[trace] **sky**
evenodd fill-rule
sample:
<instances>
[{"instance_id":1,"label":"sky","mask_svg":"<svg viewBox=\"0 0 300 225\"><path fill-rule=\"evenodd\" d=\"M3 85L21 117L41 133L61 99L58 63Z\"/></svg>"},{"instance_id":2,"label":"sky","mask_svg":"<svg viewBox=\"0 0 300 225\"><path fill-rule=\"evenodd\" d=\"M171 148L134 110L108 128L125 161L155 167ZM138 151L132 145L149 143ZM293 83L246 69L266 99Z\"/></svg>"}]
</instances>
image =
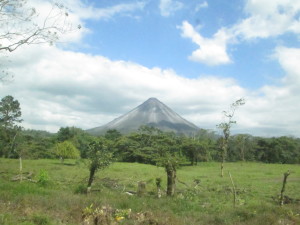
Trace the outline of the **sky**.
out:
<instances>
[{"instance_id":1,"label":"sky","mask_svg":"<svg viewBox=\"0 0 300 225\"><path fill-rule=\"evenodd\" d=\"M233 133L245 133L257 136L291 136L300 137L300 40L300 0L191 0L187 1L179 0L67 0L62 2L68 11L68 24L73 25L70 31L60 36L60 40L54 44L25 45L10 53L1 52L0 57L2 66L15 76L11 81L0 84L0 97L11 95L20 102L24 128L57 132L60 127L72 126L87 129L103 125L131 110L151 97L157 98L183 117L201 128L208 129L218 132L216 125L226 120L221 112L229 110L230 104L241 98L245 99L246 104L237 109L234 119L238 122L232 129ZM28 0L40 15L36 21L41 23L51 10L51 4L46 0ZM79 24L82 29L75 29Z\"/></svg>"}]
</instances>

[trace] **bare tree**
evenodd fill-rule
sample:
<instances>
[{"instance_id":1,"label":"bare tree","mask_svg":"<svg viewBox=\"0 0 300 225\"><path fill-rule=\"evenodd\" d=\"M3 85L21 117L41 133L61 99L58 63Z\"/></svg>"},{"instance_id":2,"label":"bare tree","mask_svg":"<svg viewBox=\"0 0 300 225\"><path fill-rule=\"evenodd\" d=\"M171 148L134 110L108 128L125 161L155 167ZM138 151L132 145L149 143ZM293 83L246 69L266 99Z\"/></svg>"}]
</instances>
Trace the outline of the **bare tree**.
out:
<instances>
[{"instance_id":1,"label":"bare tree","mask_svg":"<svg viewBox=\"0 0 300 225\"><path fill-rule=\"evenodd\" d=\"M221 123L217 125L217 128L221 129L223 134L221 145L221 156L222 160L221 165L221 177L223 177L223 173L224 165L226 159L228 148L228 143L230 136L230 130L233 124L236 124L236 121L233 120L233 118L238 107L243 105L245 104L245 100L242 98L235 101L235 102L230 105L230 109L227 111L223 111L224 116L226 121Z\"/></svg>"},{"instance_id":2,"label":"bare tree","mask_svg":"<svg viewBox=\"0 0 300 225\"><path fill-rule=\"evenodd\" d=\"M35 7L31 7L27 0L0 0L0 53L13 52L21 46L26 44L28 45L46 43L52 44L59 40L60 35L64 34L73 30L71 23L68 20L68 10L63 4L54 3L46 16L41 16ZM2 81L10 75L4 67L0 63L0 81Z\"/></svg>"}]
</instances>

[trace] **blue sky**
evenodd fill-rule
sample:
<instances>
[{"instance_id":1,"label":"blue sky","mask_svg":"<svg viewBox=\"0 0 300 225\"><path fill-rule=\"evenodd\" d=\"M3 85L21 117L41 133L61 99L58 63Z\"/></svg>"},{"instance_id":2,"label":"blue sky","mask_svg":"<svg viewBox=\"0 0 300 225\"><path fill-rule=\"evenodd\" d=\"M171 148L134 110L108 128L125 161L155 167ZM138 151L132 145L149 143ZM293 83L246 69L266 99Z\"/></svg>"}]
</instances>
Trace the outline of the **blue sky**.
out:
<instances>
[{"instance_id":1,"label":"blue sky","mask_svg":"<svg viewBox=\"0 0 300 225\"><path fill-rule=\"evenodd\" d=\"M216 124L222 122L222 111L227 109L230 104L240 98L245 98L246 103L237 114L238 123L234 129L234 133L249 133L253 135L272 136L289 135L300 136L299 121L300 93L298 89L300 82L300 16L300 0L234 0L230 1L218 0L191 0L187 1L177 0L100 0L67 0L62 3L69 8L69 22L76 27L79 23L83 28L63 35L57 45L36 45L26 46L9 55L7 65L15 76L13 82L3 85L0 91L1 97L10 94L20 100L23 111L24 123L25 128L44 129L55 132L62 126L75 126L85 129L103 125L134 108L151 97L156 97L185 118L202 128L215 130ZM51 4L46 0L29 0L42 16L51 9Z\"/></svg>"},{"instance_id":2,"label":"blue sky","mask_svg":"<svg viewBox=\"0 0 300 225\"><path fill-rule=\"evenodd\" d=\"M86 21L86 27L92 31L84 37L83 41L89 45L88 47L77 46L79 51L94 54L100 54L113 60L122 60L135 62L148 67L159 67L163 69L173 69L179 74L185 77L194 78L203 75L214 75L236 79L239 84L247 88L253 89L258 88L267 83L274 82L283 75L283 71L278 65L272 57L275 48L278 43L287 44L291 47L296 47L298 42L295 36L287 34L286 37L282 36L245 41L238 40L237 43L228 45L228 54L232 62L210 66L206 62L200 63L189 60L188 56L199 47L189 39L182 37L180 27L183 21L190 23L203 37L211 38L220 28L234 26L237 22L247 18L247 14L244 9L245 1L210 1L212 2L192 0L188 4L178 1L168 1L170 9L160 10L160 1L138 1L143 7L131 13L126 12L118 14L112 18L94 21ZM131 4L136 1L91 1L91 4L96 7L101 7L105 9L111 8L119 4Z\"/></svg>"}]
</instances>

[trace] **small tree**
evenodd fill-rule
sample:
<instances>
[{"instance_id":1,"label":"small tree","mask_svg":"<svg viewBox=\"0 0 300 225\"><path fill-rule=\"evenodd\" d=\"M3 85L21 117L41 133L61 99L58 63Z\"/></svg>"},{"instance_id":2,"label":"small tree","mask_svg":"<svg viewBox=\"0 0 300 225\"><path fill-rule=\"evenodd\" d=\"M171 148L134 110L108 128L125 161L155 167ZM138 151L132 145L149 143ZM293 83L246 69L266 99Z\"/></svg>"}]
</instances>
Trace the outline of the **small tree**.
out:
<instances>
[{"instance_id":1,"label":"small tree","mask_svg":"<svg viewBox=\"0 0 300 225\"><path fill-rule=\"evenodd\" d=\"M18 134L21 129L21 128L18 124L22 122L21 115L20 103L11 96L9 95L1 99L0 104L0 127L1 133L0 131L1 136L2 148L5 150L1 153L6 157L9 157L13 152L14 151L15 141Z\"/></svg>"},{"instance_id":2,"label":"small tree","mask_svg":"<svg viewBox=\"0 0 300 225\"><path fill-rule=\"evenodd\" d=\"M152 155L153 159L156 161L157 165L162 166L164 167L167 174L167 196L172 196L175 194L176 188L177 169L179 166L182 159L180 156L178 149L179 147L179 143L176 143L176 137L167 134L161 133L162 134L156 136L154 142L155 140L155 146L157 150L156 154Z\"/></svg>"},{"instance_id":3,"label":"small tree","mask_svg":"<svg viewBox=\"0 0 300 225\"><path fill-rule=\"evenodd\" d=\"M79 158L80 154L79 150L72 144L73 143L69 141L66 141L56 144L55 153L60 157L62 165L64 163L64 159L69 158Z\"/></svg>"},{"instance_id":4,"label":"small tree","mask_svg":"<svg viewBox=\"0 0 300 225\"><path fill-rule=\"evenodd\" d=\"M222 159L221 166L221 177L223 177L224 163L225 163L228 149L228 144L230 136L230 130L233 124L236 124L236 121L233 120L233 118L238 107L243 105L245 104L245 100L243 98L237 100L233 103L230 105L230 109L227 111L223 111L223 115L224 115L226 121L217 125L217 129L218 128L222 130L223 136L221 142L221 161Z\"/></svg>"},{"instance_id":5,"label":"small tree","mask_svg":"<svg viewBox=\"0 0 300 225\"><path fill-rule=\"evenodd\" d=\"M89 169L90 173L87 187L90 189L94 179L95 174L98 170L102 170L107 167L111 164L113 155L108 146L105 140L106 139L101 138L100 140L94 141L89 144L88 153L89 165Z\"/></svg>"}]
</instances>

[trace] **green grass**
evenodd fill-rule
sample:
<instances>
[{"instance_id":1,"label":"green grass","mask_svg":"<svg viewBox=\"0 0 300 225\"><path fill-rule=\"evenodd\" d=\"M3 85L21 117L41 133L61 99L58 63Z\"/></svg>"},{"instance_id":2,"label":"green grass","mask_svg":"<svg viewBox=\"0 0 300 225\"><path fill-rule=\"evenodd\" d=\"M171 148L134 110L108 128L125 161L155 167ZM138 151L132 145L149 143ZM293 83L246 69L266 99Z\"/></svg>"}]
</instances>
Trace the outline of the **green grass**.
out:
<instances>
[{"instance_id":1,"label":"green grass","mask_svg":"<svg viewBox=\"0 0 300 225\"><path fill-rule=\"evenodd\" d=\"M155 181L157 177L162 178L162 186L166 189L166 175L163 168L154 166L134 163L114 163L107 169L96 174L92 193L88 195L74 193L87 183L88 169L83 162L75 164L75 160L66 160L64 166L57 160L23 160L23 172L34 172L33 180L38 180L41 171L46 171L48 181L43 185L27 181L20 182L18 181L12 182L11 178L18 174L18 160L10 159L0 159L0 224L82 224L82 210L92 204L96 207L109 206L116 209L131 209L133 213L146 212L160 224L172 224L176 225L187 224L259 224L300 224L300 202L288 204L280 207L274 199L280 192L282 184L283 175L288 169L292 172L288 179L285 195L295 199L300 199L300 165L267 164L257 163L226 163L224 177L220 178L220 164L212 162L201 163L197 166L188 166L182 167L178 170L177 195L171 198L164 196L158 200L155 195L156 190ZM138 181L145 181L147 185L147 195L143 197L131 196L127 195L124 191L136 191ZM232 185L227 172L230 171L238 192L236 207L233 207ZM137 224L132 219L123 220L120 224ZM194 188L194 180L200 180L200 185Z\"/></svg>"}]
</instances>

